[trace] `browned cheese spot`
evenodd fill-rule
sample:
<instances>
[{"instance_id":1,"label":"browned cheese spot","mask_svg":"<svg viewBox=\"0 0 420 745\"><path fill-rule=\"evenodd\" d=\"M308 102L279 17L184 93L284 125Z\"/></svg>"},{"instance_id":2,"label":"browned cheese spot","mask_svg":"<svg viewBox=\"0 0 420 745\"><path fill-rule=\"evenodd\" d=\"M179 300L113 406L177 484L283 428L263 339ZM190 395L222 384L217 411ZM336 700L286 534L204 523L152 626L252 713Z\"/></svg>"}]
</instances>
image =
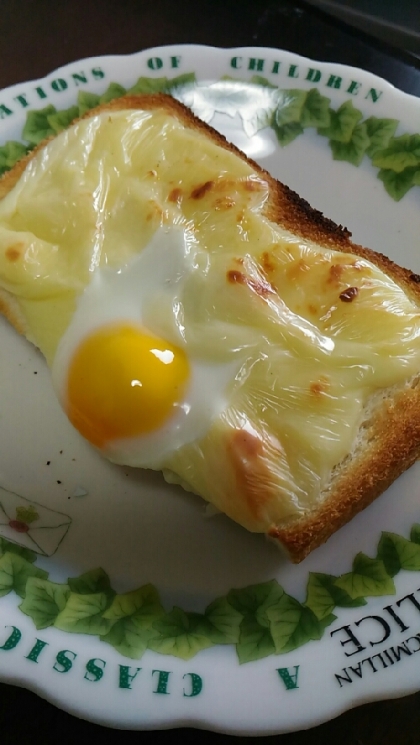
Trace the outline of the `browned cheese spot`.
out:
<instances>
[{"instance_id":1,"label":"browned cheese spot","mask_svg":"<svg viewBox=\"0 0 420 745\"><path fill-rule=\"evenodd\" d=\"M194 188L191 193L190 198L198 200L204 197L206 193L212 189L214 185L214 182L210 180Z\"/></svg>"},{"instance_id":2,"label":"browned cheese spot","mask_svg":"<svg viewBox=\"0 0 420 745\"><path fill-rule=\"evenodd\" d=\"M20 259L22 250L25 246L21 243L16 243L6 249L5 254L6 259L12 263L14 263Z\"/></svg>"},{"instance_id":3,"label":"browned cheese spot","mask_svg":"<svg viewBox=\"0 0 420 745\"><path fill-rule=\"evenodd\" d=\"M337 284L341 281L342 275L345 269L345 265L341 264L332 264L329 270L327 283L332 284Z\"/></svg>"},{"instance_id":4,"label":"browned cheese spot","mask_svg":"<svg viewBox=\"0 0 420 745\"><path fill-rule=\"evenodd\" d=\"M287 275L290 280L298 280L302 274L307 272L310 268L303 258L301 258L297 261L293 262L287 271Z\"/></svg>"},{"instance_id":5,"label":"browned cheese spot","mask_svg":"<svg viewBox=\"0 0 420 745\"><path fill-rule=\"evenodd\" d=\"M347 289L340 293L339 297L341 301L346 302L348 303L353 301L357 296L359 292L359 291L357 287L348 287Z\"/></svg>"},{"instance_id":6,"label":"browned cheese spot","mask_svg":"<svg viewBox=\"0 0 420 745\"><path fill-rule=\"evenodd\" d=\"M321 376L318 381L311 383L309 388L311 395L316 397L320 397L327 392L330 386L330 382L328 378Z\"/></svg>"},{"instance_id":7,"label":"browned cheese spot","mask_svg":"<svg viewBox=\"0 0 420 745\"><path fill-rule=\"evenodd\" d=\"M270 252L266 251L262 253L260 261L261 261L261 265L265 273L268 274L274 272L276 268L276 265L273 256Z\"/></svg>"},{"instance_id":8,"label":"browned cheese spot","mask_svg":"<svg viewBox=\"0 0 420 745\"><path fill-rule=\"evenodd\" d=\"M246 284L246 277L243 273L238 270L229 270L227 273L227 278L229 283L235 283Z\"/></svg>"},{"instance_id":9,"label":"browned cheese spot","mask_svg":"<svg viewBox=\"0 0 420 745\"><path fill-rule=\"evenodd\" d=\"M263 442L258 435L242 430L235 430L229 439L227 448L235 475L236 481L241 494L251 514L258 519L261 511L265 504L273 498L271 476L265 462Z\"/></svg>"},{"instance_id":10,"label":"browned cheese spot","mask_svg":"<svg viewBox=\"0 0 420 745\"><path fill-rule=\"evenodd\" d=\"M230 197L226 196L226 197L216 199L214 203L214 208L219 211L223 211L231 208L235 206L236 203L234 199Z\"/></svg>"},{"instance_id":11,"label":"browned cheese spot","mask_svg":"<svg viewBox=\"0 0 420 745\"><path fill-rule=\"evenodd\" d=\"M174 187L176 188L172 189L168 196L168 200L169 202L178 203L181 201L182 197L182 189L178 187Z\"/></svg>"},{"instance_id":12,"label":"browned cheese spot","mask_svg":"<svg viewBox=\"0 0 420 745\"><path fill-rule=\"evenodd\" d=\"M219 192L233 191L237 188L238 182L234 179L230 178L220 177L214 183L214 189Z\"/></svg>"},{"instance_id":13,"label":"browned cheese spot","mask_svg":"<svg viewBox=\"0 0 420 745\"><path fill-rule=\"evenodd\" d=\"M237 270L229 270L227 273L227 280L231 283L244 285L248 287L256 294L261 297L266 297L275 293L273 286L268 282L264 280L256 280L246 276L244 273Z\"/></svg>"},{"instance_id":14,"label":"browned cheese spot","mask_svg":"<svg viewBox=\"0 0 420 745\"><path fill-rule=\"evenodd\" d=\"M311 315L318 315L318 310L316 306L312 304L308 304L308 310Z\"/></svg>"},{"instance_id":15,"label":"browned cheese spot","mask_svg":"<svg viewBox=\"0 0 420 745\"><path fill-rule=\"evenodd\" d=\"M358 264L357 260L353 262L347 263L333 264L330 268L328 274L327 283L330 284L339 285L343 278L343 273L347 270L351 269L353 270L360 271L362 267Z\"/></svg>"}]
</instances>

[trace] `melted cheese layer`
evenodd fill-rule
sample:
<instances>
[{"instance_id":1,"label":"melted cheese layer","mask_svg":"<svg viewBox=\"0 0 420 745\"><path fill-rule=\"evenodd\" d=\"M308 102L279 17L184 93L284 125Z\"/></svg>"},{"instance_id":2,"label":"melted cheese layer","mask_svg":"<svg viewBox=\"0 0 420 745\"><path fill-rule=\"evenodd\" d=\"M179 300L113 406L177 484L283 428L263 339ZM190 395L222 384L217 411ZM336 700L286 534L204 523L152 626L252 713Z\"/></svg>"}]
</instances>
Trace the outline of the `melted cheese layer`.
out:
<instances>
[{"instance_id":1,"label":"melted cheese layer","mask_svg":"<svg viewBox=\"0 0 420 745\"><path fill-rule=\"evenodd\" d=\"M147 246L159 227L185 229L192 237L196 258L194 270L183 284L178 300L187 349L206 360L239 359L239 370L228 389L228 406L212 423L204 439L185 446L158 465L250 530L264 531L271 525L291 520L315 504L332 468L351 451L368 398L379 389L402 384L420 369L420 314L398 285L374 265L354 255L323 249L286 231L263 216L269 188L250 165L162 111L105 112L79 122L60 134L36 155L15 187L0 203L0 285L16 297L33 336L50 365L80 297L95 272L106 266L118 269L126 265Z\"/></svg>"}]
</instances>

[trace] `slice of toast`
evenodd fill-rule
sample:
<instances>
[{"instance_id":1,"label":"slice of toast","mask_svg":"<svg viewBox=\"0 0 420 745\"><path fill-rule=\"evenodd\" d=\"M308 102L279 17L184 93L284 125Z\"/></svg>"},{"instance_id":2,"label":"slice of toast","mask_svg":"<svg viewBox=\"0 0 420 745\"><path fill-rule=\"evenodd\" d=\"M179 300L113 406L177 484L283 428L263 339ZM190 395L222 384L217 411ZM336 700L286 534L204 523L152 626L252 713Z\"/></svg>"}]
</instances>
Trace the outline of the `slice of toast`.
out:
<instances>
[{"instance_id":1,"label":"slice of toast","mask_svg":"<svg viewBox=\"0 0 420 745\"><path fill-rule=\"evenodd\" d=\"M239 346L246 350L244 326L252 328L252 343L224 411L214 417L208 432L196 442L189 442L170 455L159 466L168 480L177 482L200 495L251 531L265 533L285 548L292 561L300 561L385 490L420 454L420 277L400 267L382 255L352 243L348 231L332 222L251 160L177 101L165 95L125 96L88 113L67 130L83 134L86 120L111 124L132 112L146 112L159 131L159 158L151 169L152 144L139 178L159 190L159 203L153 215L146 192L140 209L149 210L142 225L167 226L173 221L187 225L218 270L218 282L197 296L197 313L203 313L202 303L209 300L209 319L216 313L218 323L237 324ZM44 348L38 315L33 315L30 294L10 279L10 263L19 264L23 235L36 233L36 223L13 225L9 203L43 169L48 171L48 140L36 148L0 179L0 225L8 229L0 240L0 310L18 330L40 347L50 361L83 288L72 286L66 319L56 331L53 346ZM388 307L390 296L399 306L396 314ZM264 342L254 343L259 332Z\"/></svg>"}]
</instances>

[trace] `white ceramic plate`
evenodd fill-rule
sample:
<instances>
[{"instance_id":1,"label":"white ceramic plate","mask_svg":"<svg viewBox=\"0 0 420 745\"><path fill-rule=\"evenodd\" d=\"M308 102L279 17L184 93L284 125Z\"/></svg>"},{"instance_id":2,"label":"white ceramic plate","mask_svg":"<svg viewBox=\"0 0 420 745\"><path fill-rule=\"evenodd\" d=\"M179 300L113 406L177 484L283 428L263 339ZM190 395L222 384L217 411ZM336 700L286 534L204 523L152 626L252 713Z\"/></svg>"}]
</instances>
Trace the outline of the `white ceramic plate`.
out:
<instances>
[{"instance_id":1,"label":"white ceramic plate","mask_svg":"<svg viewBox=\"0 0 420 745\"><path fill-rule=\"evenodd\" d=\"M191 725L237 734L272 734L310 727L364 701L409 694L419 687L420 675L416 653L420 648L420 547L419 466L415 466L372 505L300 565L291 567L263 537L251 535L220 515L208 520L201 500L163 482L161 475L118 468L101 460L69 426L55 399L42 357L1 320L0 427L0 676L3 681L24 685L76 715L110 726L136 729ZM194 46L175 46L144 51L131 56L88 59L71 64L43 79L9 88L0 95L0 145L10 140L20 141L28 112L52 105L60 112L75 104L80 91L109 95L130 87L170 90L261 164L337 222L350 226L356 239L420 273L419 247L420 101L398 91L379 78L357 69L315 62L282 51L257 48L226 50ZM28 120L26 135L57 126L57 118L52 109ZM14 145L0 149L0 164L13 159Z\"/></svg>"}]
</instances>

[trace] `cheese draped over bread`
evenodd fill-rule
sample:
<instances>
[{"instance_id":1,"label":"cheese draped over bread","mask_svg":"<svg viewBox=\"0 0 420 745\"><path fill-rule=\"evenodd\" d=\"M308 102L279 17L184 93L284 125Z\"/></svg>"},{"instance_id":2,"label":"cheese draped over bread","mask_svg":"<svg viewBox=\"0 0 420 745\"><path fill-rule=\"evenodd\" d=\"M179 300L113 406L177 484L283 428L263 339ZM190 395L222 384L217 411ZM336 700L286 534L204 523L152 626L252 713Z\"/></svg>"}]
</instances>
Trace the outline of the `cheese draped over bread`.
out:
<instances>
[{"instance_id":1,"label":"cheese draped over bread","mask_svg":"<svg viewBox=\"0 0 420 745\"><path fill-rule=\"evenodd\" d=\"M372 263L354 254L323 248L278 226L264 214L270 190L262 175L252 165L163 110L105 111L76 123L40 149L0 205L0 285L26 321L24 331L53 365L58 345L70 323L79 300L100 269L122 270L150 244L159 229L185 231L194 249L194 262L177 293L175 323L182 326L186 354L205 361L232 363L233 373L224 390L225 404L210 421L206 433L165 456L158 465L170 480L178 481L252 531L267 532L272 525L287 524L316 504L334 468L352 451L368 401L379 390L402 384L420 370L420 314L401 287ZM203 397L212 397L211 389L202 391Z\"/></svg>"}]
</instances>

